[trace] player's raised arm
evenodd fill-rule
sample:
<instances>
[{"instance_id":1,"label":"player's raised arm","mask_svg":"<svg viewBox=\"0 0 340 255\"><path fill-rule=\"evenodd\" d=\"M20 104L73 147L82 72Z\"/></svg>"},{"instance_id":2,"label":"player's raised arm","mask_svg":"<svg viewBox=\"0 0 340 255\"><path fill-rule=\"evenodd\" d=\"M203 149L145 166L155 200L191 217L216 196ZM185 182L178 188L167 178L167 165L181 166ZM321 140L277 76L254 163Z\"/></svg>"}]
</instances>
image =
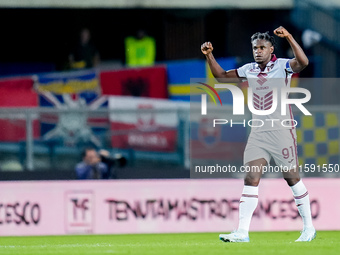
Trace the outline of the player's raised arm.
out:
<instances>
[{"instance_id":1,"label":"player's raised arm","mask_svg":"<svg viewBox=\"0 0 340 255\"><path fill-rule=\"evenodd\" d=\"M228 80L228 82L238 82L239 78L235 69L227 71L224 70L217 62L214 57L212 53L213 49L211 42L206 42L201 45L201 50L204 55L205 55L210 68L212 73L216 79L220 82L226 82L226 81L222 79L228 78L233 80Z\"/></svg>"},{"instance_id":2,"label":"player's raised arm","mask_svg":"<svg viewBox=\"0 0 340 255\"><path fill-rule=\"evenodd\" d=\"M308 65L309 61L303 50L293 37L284 27L280 26L280 27L274 30L274 34L282 38L286 38L290 45L293 51L295 58L294 58L290 61L290 65L293 71L295 72L299 72L303 70Z\"/></svg>"}]
</instances>

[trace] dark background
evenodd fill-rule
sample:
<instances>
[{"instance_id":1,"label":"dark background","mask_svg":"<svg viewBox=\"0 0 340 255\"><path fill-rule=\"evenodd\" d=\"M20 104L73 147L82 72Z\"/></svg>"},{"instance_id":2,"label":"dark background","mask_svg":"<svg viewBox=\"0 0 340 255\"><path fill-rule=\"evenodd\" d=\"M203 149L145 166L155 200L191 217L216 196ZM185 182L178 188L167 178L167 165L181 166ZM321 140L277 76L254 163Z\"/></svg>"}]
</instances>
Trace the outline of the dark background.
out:
<instances>
[{"instance_id":1,"label":"dark background","mask_svg":"<svg viewBox=\"0 0 340 255\"><path fill-rule=\"evenodd\" d=\"M199 47L206 39L213 43L215 56L219 57L236 56L242 57L240 62L246 62L252 59L250 44L250 36L257 31L272 31L280 25L286 26L294 36L300 33L290 25L290 10L237 10L161 9L0 9L1 35L1 52L0 59L1 63L39 62L55 64L56 70L64 70L66 66L69 51L77 41L79 30L84 27L88 27L92 34L93 41L100 53L102 60L116 60L124 62L124 37L136 34L137 30L141 28L156 39L157 49L157 61L196 58L203 58ZM278 46L275 52L281 57L286 57L286 51L289 46L285 41L277 37Z\"/></svg>"}]
</instances>

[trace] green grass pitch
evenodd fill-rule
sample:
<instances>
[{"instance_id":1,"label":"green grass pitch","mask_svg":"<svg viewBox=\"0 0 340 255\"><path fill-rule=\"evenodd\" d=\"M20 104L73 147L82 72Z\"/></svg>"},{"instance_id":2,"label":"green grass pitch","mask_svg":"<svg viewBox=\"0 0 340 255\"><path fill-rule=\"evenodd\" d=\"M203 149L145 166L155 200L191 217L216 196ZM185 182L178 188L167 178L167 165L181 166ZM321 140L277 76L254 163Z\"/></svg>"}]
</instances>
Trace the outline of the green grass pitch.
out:
<instances>
[{"instance_id":1,"label":"green grass pitch","mask_svg":"<svg viewBox=\"0 0 340 255\"><path fill-rule=\"evenodd\" d=\"M195 255L222 254L249 254L253 255L260 254L294 254L298 255L329 254L340 254L340 231L319 231L316 239L308 243L295 243L294 240L298 238L299 232L252 232L250 235L250 243L224 243L218 239L218 233L167 234L101 235L56 236L28 237L0 237L0 254L18 254L22 255L31 254L33 255L66 254L74 255L79 254L153 254L161 255L174 254L191 254Z\"/></svg>"}]
</instances>

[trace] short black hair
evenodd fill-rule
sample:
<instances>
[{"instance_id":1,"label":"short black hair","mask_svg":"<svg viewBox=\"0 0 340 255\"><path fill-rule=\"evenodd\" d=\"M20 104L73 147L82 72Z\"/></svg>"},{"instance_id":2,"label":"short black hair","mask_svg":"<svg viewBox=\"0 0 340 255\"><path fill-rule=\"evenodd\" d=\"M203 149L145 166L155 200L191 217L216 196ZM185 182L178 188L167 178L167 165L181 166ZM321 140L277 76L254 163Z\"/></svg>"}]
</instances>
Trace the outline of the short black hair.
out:
<instances>
[{"instance_id":1,"label":"short black hair","mask_svg":"<svg viewBox=\"0 0 340 255\"><path fill-rule=\"evenodd\" d=\"M275 47L276 44L275 39L274 37L270 35L268 31L264 33L258 32L257 32L251 36L251 44L254 40L258 39L262 39L265 40L269 42Z\"/></svg>"},{"instance_id":2,"label":"short black hair","mask_svg":"<svg viewBox=\"0 0 340 255\"><path fill-rule=\"evenodd\" d=\"M81 157L84 158L86 156L87 152L88 151L92 151L92 150L96 151L97 150L93 147L87 147L83 149L81 153Z\"/></svg>"}]
</instances>

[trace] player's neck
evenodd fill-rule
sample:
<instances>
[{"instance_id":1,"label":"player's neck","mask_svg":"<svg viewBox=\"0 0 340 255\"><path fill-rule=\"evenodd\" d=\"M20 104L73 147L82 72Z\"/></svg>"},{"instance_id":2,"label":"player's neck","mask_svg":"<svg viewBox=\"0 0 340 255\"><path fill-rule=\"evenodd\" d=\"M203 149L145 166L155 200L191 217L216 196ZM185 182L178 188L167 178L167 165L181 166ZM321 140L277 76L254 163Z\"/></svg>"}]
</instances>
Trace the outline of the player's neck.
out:
<instances>
[{"instance_id":1,"label":"player's neck","mask_svg":"<svg viewBox=\"0 0 340 255\"><path fill-rule=\"evenodd\" d=\"M260 66L261 71L264 71L267 65L271 60L271 58L269 59L268 60L261 63L258 63L259 68Z\"/></svg>"},{"instance_id":2,"label":"player's neck","mask_svg":"<svg viewBox=\"0 0 340 255\"><path fill-rule=\"evenodd\" d=\"M276 60L276 56L273 54L271 54L270 58L267 60L261 63L258 63L259 68L260 66L261 71L264 71L267 65L270 61L274 61Z\"/></svg>"},{"instance_id":3,"label":"player's neck","mask_svg":"<svg viewBox=\"0 0 340 255\"><path fill-rule=\"evenodd\" d=\"M269 62L268 60L267 62L263 62L263 63L257 65L260 67L261 71L264 71L266 66Z\"/></svg>"}]
</instances>

